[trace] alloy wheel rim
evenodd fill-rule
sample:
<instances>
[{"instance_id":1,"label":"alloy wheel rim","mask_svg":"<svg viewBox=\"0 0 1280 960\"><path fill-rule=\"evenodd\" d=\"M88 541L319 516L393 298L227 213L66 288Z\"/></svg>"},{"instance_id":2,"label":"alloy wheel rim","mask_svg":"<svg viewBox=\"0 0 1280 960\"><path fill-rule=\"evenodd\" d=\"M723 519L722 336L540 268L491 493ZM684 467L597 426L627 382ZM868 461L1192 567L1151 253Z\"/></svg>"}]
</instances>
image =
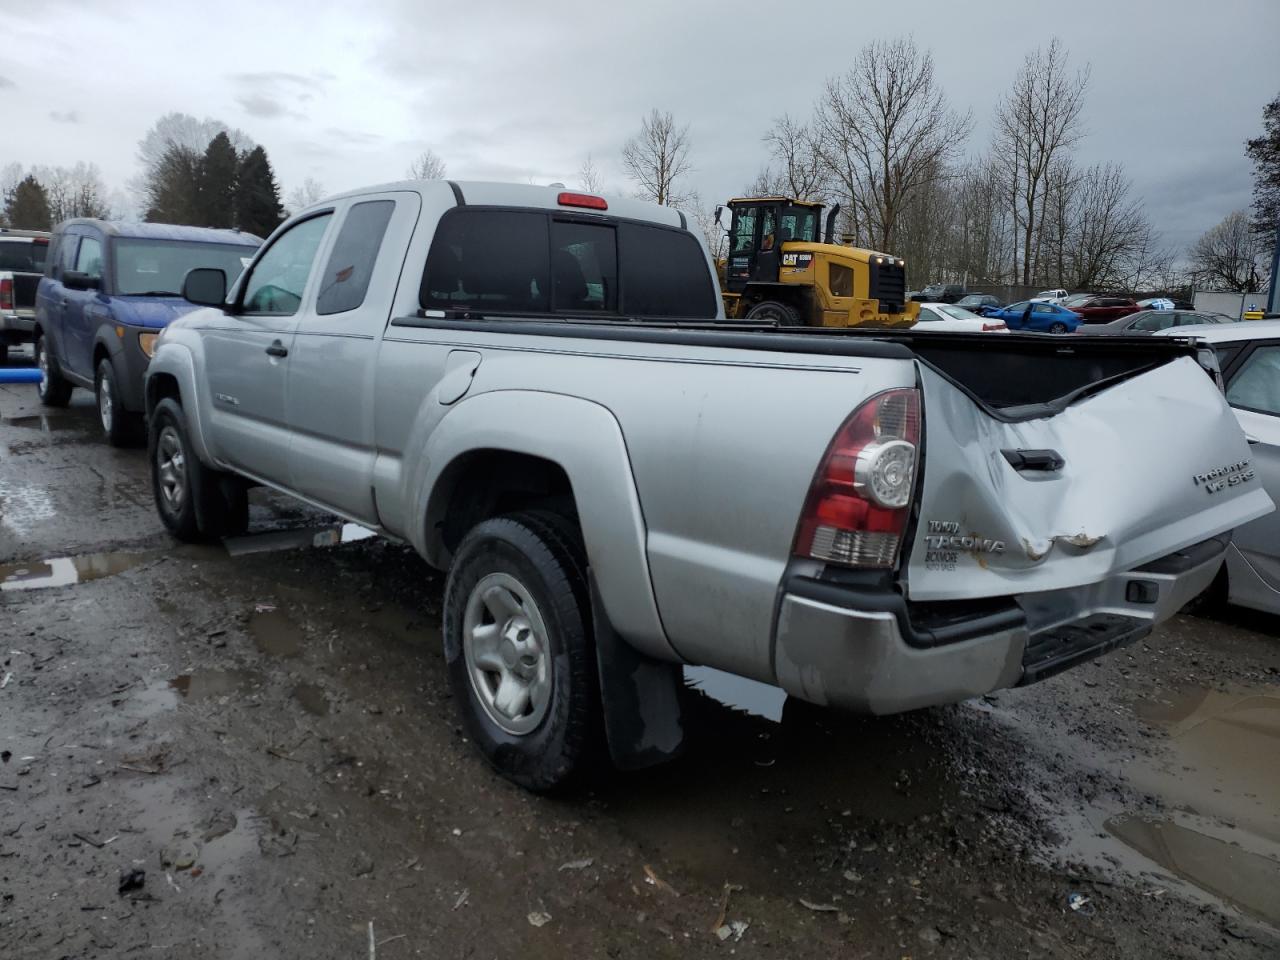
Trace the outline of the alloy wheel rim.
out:
<instances>
[{"instance_id":1,"label":"alloy wheel rim","mask_svg":"<svg viewBox=\"0 0 1280 960\"><path fill-rule=\"evenodd\" d=\"M483 576L470 591L463 618L462 641L467 671L476 698L490 719L505 732L518 736L527 735L537 728L547 713L553 686L552 660L548 633L541 613L528 591L515 577L502 571Z\"/></svg>"},{"instance_id":2,"label":"alloy wheel rim","mask_svg":"<svg viewBox=\"0 0 1280 960\"><path fill-rule=\"evenodd\" d=\"M37 349L37 365L41 375L41 379L39 385L39 392L43 395L47 392L49 376L49 367L46 350L43 347L43 341Z\"/></svg>"},{"instance_id":3,"label":"alloy wheel rim","mask_svg":"<svg viewBox=\"0 0 1280 960\"><path fill-rule=\"evenodd\" d=\"M98 404L101 423L105 432L110 433L112 428L113 410L111 395L111 381L109 373L104 373L101 378L101 384L99 389Z\"/></svg>"},{"instance_id":4,"label":"alloy wheel rim","mask_svg":"<svg viewBox=\"0 0 1280 960\"><path fill-rule=\"evenodd\" d=\"M164 426L157 441L156 458L159 490L167 508L173 513L177 513L181 510L186 493L187 482L185 464L185 458L180 437L172 426Z\"/></svg>"}]
</instances>

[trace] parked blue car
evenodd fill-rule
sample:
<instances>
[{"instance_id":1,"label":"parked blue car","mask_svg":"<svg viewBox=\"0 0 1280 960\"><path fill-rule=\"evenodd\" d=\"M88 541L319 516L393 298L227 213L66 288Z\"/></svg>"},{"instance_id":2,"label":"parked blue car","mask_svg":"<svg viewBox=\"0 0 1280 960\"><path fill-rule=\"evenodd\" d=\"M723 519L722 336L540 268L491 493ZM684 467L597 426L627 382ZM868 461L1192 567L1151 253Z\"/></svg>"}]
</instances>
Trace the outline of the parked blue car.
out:
<instances>
[{"instance_id":1,"label":"parked blue car","mask_svg":"<svg viewBox=\"0 0 1280 960\"><path fill-rule=\"evenodd\" d=\"M181 297L186 272L201 266L222 269L230 281L237 277L262 242L258 237L238 231L146 223L124 224L92 219L71 219L56 227L36 297L35 354L42 376L38 390L41 401L48 406L66 406L75 387L95 390L101 426L109 443L118 446L136 442L142 438L143 376L159 332L172 320L196 307Z\"/></svg>"},{"instance_id":2,"label":"parked blue car","mask_svg":"<svg viewBox=\"0 0 1280 960\"><path fill-rule=\"evenodd\" d=\"M1074 332L1082 322L1081 317L1069 309L1056 304L1041 302L1023 301L999 308L987 308L982 310L982 316L1002 319L1011 331L1029 331L1059 334Z\"/></svg>"}]
</instances>

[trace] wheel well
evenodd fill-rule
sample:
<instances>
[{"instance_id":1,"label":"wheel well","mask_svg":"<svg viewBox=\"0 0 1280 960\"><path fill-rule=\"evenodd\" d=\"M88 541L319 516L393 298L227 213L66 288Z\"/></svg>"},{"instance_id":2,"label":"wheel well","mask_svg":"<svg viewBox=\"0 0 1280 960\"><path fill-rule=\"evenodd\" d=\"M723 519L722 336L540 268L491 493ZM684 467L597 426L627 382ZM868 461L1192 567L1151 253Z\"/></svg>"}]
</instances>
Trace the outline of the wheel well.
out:
<instances>
[{"instance_id":1,"label":"wheel well","mask_svg":"<svg viewBox=\"0 0 1280 960\"><path fill-rule=\"evenodd\" d=\"M156 374L151 376L147 382L145 404L148 415L162 399L171 398L181 405L181 397L179 385L177 379L169 374Z\"/></svg>"},{"instance_id":2,"label":"wheel well","mask_svg":"<svg viewBox=\"0 0 1280 960\"><path fill-rule=\"evenodd\" d=\"M96 371L102 359L111 357L107 348L102 342L98 342L94 347L93 356L93 370L96 377Z\"/></svg>"},{"instance_id":3,"label":"wheel well","mask_svg":"<svg viewBox=\"0 0 1280 960\"><path fill-rule=\"evenodd\" d=\"M452 555L469 529L486 519L515 511L535 508L548 509L565 515L577 522L576 503L568 476L559 464L541 457L504 450L480 450L461 455L447 467L437 482L437 494L428 512L428 540L438 537L447 552Z\"/></svg>"}]
</instances>

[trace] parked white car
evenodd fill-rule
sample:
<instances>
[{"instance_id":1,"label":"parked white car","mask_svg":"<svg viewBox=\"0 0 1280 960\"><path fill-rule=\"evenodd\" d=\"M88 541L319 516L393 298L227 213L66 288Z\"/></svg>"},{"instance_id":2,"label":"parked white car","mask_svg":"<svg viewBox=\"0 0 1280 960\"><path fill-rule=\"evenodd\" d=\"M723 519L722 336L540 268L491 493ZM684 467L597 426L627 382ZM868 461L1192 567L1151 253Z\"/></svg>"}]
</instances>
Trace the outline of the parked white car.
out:
<instances>
[{"instance_id":1,"label":"parked white car","mask_svg":"<svg viewBox=\"0 0 1280 960\"><path fill-rule=\"evenodd\" d=\"M1034 297L1030 298L1030 302L1034 303L1037 302L1059 303L1070 295L1067 290L1059 288L1041 291Z\"/></svg>"},{"instance_id":2,"label":"parked white car","mask_svg":"<svg viewBox=\"0 0 1280 960\"><path fill-rule=\"evenodd\" d=\"M921 303L919 317L913 328L934 331L959 332L1008 332L1007 324L1001 320L984 318L968 310L951 304L941 303Z\"/></svg>"},{"instance_id":3,"label":"parked white car","mask_svg":"<svg viewBox=\"0 0 1280 960\"><path fill-rule=\"evenodd\" d=\"M1255 321L1171 327L1153 335L1159 337L1193 337L1214 347L1222 372L1227 400L1249 443L1251 456L1238 476L1256 477L1274 500L1280 493L1280 321ZM1274 512L1236 528L1216 589L1220 600L1280 615L1280 520Z\"/></svg>"}]
</instances>

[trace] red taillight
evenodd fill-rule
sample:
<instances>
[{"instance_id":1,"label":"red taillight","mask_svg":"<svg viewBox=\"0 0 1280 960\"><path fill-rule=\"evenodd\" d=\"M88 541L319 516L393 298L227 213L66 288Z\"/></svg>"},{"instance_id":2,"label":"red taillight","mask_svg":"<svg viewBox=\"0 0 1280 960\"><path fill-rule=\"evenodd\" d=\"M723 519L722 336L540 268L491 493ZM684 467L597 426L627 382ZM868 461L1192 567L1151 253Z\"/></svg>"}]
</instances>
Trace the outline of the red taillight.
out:
<instances>
[{"instance_id":1,"label":"red taillight","mask_svg":"<svg viewBox=\"0 0 1280 960\"><path fill-rule=\"evenodd\" d=\"M608 210L608 203L602 198L597 196L574 192L561 192L558 196L559 205L601 210Z\"/></svg>"},{"instance_id":2,"label":"red taillight","mask_svg":"<svg viewBox=\"0 0 1280 960\"><path fill-rule=\"evenodd\" d=\"M866 401L845 421L825 453L812 482L799 523L793 554L801 557L859 567L888 568L894 567L908 518L914 485L920 433L920 400L916 389L899 389L883 392Z\"/></svg>"},{"instance_id":3,"label":"red taillight","mask_svg":"<svg viewBox=\"0 0 1280 960\"><path fill-rule=\"evenodd\" d=\"M31 241L34 245L47 246L49 245L49 238L35 238Z\"/></svg>"},{"instance_id":4,"label":"red taillight","mask_svg":"<svg viewBox=\"0 0 1280 960\"><path fill-rule=\"evenodd\" d=\"M996 323L984 323L982 326L982 331L987 332L1005 330L1009 329L1004 322L998 322Z\"/></svg>"},{"instance_id":5,"label":"red taillight","mask_svg":"<svg viewBox=\"0 0 1280 960\"><path fill-rule=\"evenodd\" d=\"M0 309L5 309L12 310L14 307L13 292L13 280L10 278L0 279Z\"/></svg>"}]
</instances>

